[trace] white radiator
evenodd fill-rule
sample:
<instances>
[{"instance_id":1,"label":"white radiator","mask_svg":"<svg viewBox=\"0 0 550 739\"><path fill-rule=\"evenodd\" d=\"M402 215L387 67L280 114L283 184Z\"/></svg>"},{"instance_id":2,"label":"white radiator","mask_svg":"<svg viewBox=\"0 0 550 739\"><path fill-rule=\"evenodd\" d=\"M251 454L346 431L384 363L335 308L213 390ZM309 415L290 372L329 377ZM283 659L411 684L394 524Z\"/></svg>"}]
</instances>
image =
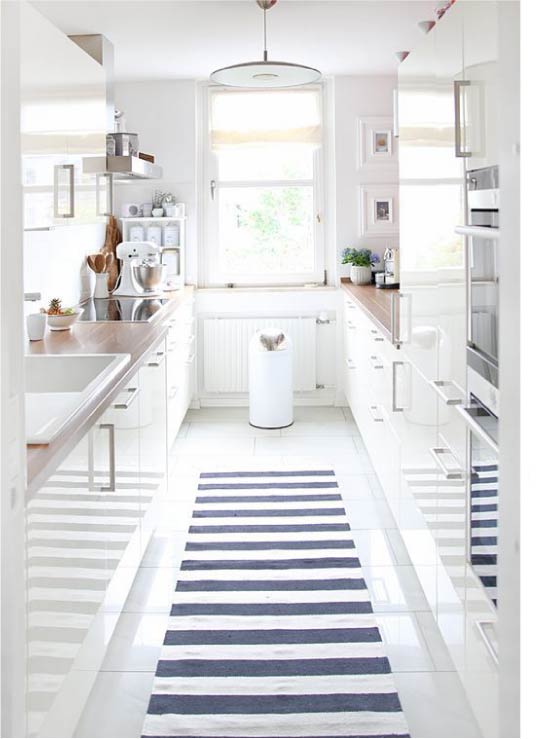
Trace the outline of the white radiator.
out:
<instances>
[{"instance_id":1,"label":"white radiator","mask_svg":"<svg viewBox=\"0 0 550 739\"><path fill-rule=\"evenodd\" d=\"M289 335L293 344L293 358L294 390L300 392L314 391L316 387L316 317L286 317L282 318L207 318L203 319L203 348L204 390L208 393L246 393L248 389L248 348L251 338L257 331L267 327L277 327Z\"/></svg>"}]
</instances>

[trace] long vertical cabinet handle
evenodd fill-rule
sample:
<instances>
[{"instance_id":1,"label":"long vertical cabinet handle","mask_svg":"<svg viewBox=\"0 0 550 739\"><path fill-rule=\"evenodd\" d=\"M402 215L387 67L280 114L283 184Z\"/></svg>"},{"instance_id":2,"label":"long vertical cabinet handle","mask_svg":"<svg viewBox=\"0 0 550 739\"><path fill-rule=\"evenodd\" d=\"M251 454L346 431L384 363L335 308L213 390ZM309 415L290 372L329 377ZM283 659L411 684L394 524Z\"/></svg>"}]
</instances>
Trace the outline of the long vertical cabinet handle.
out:
<instances>
[{"instance_id":1,"label":"long vertical cabinet handle","mask_svg":"<svg viewBox=\"0 0 550 739\"><path fill-rule=\"evenodd\" d=\"M116 492L116 464L115 441L115 428L114 424L110 423L108 424L100 424L99 428L102 430L107 430L109 435L109 485L100 488L102 492Z\"/></svg>"},{"instance_id":2,"label":"long vertical cabinet handle","mask_svg":"<svg viewBox=\"0 0 550 739\"><path fill-rule=\"evenodd\" d=\"M411 307L412 295L393 291L391 295L390 311L391 327L390 325L391 340L392 344L398 348L402 344L410 342L411 338L412 320ZM408 332L404 338L401 329L401 316L398 312L399 303L404 300L408 300L408 317L407 324Z\"/></svg>"},{"instance_id":3,"label":"long vertical cabinet handle","mask_svg":"<svg viewBox=\"0 0 550 739\"><path fill-rule=\"evenodd\" d=\"M394 88L393 93L393 134L395 138L399 138L399 90Z\"/></svg>"},{"instance_id":4,"label":"long vertical cabinet handle","mask_svg":"<svg viewBox=\"0 0 550 739\"><path fill-rule=\"evenodd\" d=\"M96 175L96 216L108 216L113 215L114 206L113 197L113 175L108 173L100 173ZM101 211L101 179L105 177L107 198L106 201L106 211Z\"/></svg>"},{"instance_id":5,"label":"long vertical cabinet handle","mask_svg":"<svg viewBox=\"0 0 550 739\"><path fill-rule=\"evenodd\" d=\"M402 412L406 410L405 406L399 406L397 402L397 375L398 367L405 367L405 361L392 361L392 412Z\"/></svg>"},{"instance_id":6,"label":"long vertical cabinet handle","mask_svg":"<svg viewBox=\"0 0 550 739\"><path fill-rule=\"evenodd\" d=\"M462 102L462 90L470 86L470 81L466 80L461 80L457 81L454 81L454 119L455 135L455 156L459 158L467 158L472 156L472 153L466 150L463 145L462 137L463 125L462 117L463 113Z\"/></svg>"},{"instance_id":7,"label":"long vertical cabinet handle","mask_svg":"<svg viewBox=\"0 0 550 739\"><path fill-rule=\"evenodd\" d=\"M70 164L54 165L54 218L74 218L75 214L75 188L74 165ZM59 180L61 171L68 171L69 175L69 213L61 213L59 205L59 189L60 185Z\"/></svg>"},{"instance_id":8,"label":"long vertical cabinet handle","mask_svg":"<svg viewBox=\"0 0 550 739\"><path fill-rule=\"evenodd\" d=\"M216 194L217 184L216 180L212 179L210 182L210 192L211 200L214 201L215 199Z\"/></svg>"}]
</instances>

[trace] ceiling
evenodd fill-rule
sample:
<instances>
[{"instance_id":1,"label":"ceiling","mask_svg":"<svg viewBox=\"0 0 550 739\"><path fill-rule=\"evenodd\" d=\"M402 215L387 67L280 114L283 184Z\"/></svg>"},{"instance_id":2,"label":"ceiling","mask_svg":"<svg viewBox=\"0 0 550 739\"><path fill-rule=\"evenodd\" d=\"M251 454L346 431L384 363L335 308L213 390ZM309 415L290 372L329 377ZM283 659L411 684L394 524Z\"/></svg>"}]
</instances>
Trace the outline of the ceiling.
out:
<instances>
[{"instance_id":1,"label":"ceiling","mask_svg":"<svg viewBox=\"0 0 550 739\"><path fill-rule=\"evenodd\" d=\"M35 0L33 4L67 34L103 33L115 46L115 75L117 80L141 80L183 78L206 78L213 69L262 57L262 13L252 0ZM282 0L269 12L268 43L271 59L290 61L318 67L326 75L392 74L398 66L394 51L414 48L421 34L416 24L419 20L434 19L435 0Z\"/></svg>"}]
</instances>

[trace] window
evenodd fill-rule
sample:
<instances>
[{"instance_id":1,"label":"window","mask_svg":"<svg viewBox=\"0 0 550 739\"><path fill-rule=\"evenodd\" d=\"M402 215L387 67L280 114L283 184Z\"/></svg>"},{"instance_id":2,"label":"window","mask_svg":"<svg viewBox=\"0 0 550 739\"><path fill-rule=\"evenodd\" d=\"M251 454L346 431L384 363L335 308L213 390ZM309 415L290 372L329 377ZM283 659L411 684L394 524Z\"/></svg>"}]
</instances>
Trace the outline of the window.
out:
<instances>
[{"instance_id":1,"label":"window","mask_svg":"<svg viewBox=\"0 0 550 739\"><path fill-rule=\"evenodd\" d=\"M209 90L209 126L206 159L207 206L205 210L206 257L204 282L209 285L246 285L301 284L312 281L323 282L324 276L321 220L319 215L321 197L319 177L321 150L321 104L320 89L273 91Z\"/></svg>"}]
</instances>

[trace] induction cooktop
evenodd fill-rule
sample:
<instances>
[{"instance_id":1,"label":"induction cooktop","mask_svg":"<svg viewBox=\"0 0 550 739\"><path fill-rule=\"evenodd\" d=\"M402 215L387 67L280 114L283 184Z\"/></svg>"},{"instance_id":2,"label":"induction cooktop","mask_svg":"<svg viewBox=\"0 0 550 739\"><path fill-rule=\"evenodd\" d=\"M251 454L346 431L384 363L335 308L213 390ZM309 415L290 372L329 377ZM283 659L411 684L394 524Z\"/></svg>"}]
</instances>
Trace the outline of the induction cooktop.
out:
<instances>
[{"instance_id":1,"label":"induction cooktop","mask_svg":"<svg viewBox=\"0 0 550 739\"><path fill-rule=\"evenodd\" d=\"M112 321L129 322L150 322L154 316L168 301L167 299L157 298L125 297L111 298L102 299L92 298L82 304L83 312L78 321L95 322L108 322Z\"/></svg>"}]
</instances>

